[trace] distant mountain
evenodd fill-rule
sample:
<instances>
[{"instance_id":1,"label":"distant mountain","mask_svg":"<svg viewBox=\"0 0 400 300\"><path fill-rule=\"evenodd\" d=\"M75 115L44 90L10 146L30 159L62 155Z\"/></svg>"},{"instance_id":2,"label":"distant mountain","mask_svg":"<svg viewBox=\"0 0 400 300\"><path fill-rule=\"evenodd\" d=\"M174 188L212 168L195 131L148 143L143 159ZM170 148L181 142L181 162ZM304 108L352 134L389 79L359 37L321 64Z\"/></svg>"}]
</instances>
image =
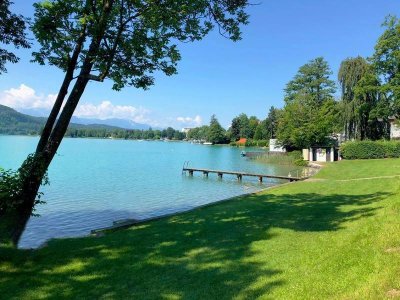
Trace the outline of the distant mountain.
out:
<instances>
[{"instance_id":1,"label":"distant mountain","mask_svg":"<svg viewBox=\"0 0 400 300\"><path fill-rule=\"evenodd\" d=\"M0 134L9 134L30 135L34 135L39 134L43 127L47 119L43 117L36 117L20 113L13 109L4 105L0 105ZM101 124L92 124L88 125L80 124L70 123L69 128L72 129L101 129L109 131L115 130L119 130L124 129L120 127Z\"/></svg>"},{"instance_id":2,"label":"distant mountain","mask_svg":"<svg viewBox=\"0 0 400 300\"><path fill-rule=\"evenodd\" d=\"M46 109L36 108L31 108L27 109L19 108L17 111L23 114L35 117L43 117L47 118L49 114L49 111L45 110Z\"/></svg>"},{"instance_id":3,"label":"distant mountain","mask_svg":"<svg viewBox=\"0 0 400 300\"><path fill-rule=\"evenodd\" d=\"M137 123L130 120L114 118L108 119L93 119L81 118L73 116L72 118L72 122L79 124L88 125L97 124L101 124L110 126L114 126L126 129L132 129L147 130L151 127L150 125Z\"/></svg>"},{"instance_id":4,"label":"distant mountain","mask_svg":"<svg viewBox=\"0 0 400 300\"><path fill-rule=\"evenodd\" d=\"M78 124L86 125L99 124L118 127L126 129L133 129L146 130L150 128L151 126L147 124L136 123L136 122L130 120L124 119L113 118L107 119L85 118L77 117L73 116L71 122ZM40 117L48 117L48 112L42 109L29 108L31 109L19 109L18 111L23 114L31 116ZM160 129L162 128L157 128L151 127L154 129Z\"/></svg>"},{"instance_id":5,"label":"distant mountain","mask_svg":"<svg viewBox=\"0 0 400 300\"><path fill-rule=\"evenodd\" d=\"M29 116L29 115L22 114L7 106L0 105L0 134L37 134L41 129L44 125L46 121L46 118Z\"/></svg>"}]
</instances>

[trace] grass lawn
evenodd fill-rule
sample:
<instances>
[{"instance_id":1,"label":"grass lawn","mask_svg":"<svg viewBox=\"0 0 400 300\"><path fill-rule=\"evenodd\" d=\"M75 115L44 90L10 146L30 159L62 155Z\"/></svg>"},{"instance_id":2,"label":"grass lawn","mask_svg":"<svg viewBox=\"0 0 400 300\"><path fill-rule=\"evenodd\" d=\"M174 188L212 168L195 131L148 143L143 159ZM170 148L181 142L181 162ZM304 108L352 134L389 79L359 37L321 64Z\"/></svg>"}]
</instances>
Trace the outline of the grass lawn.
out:
<instances>
[{"instance_id":1,"label":"grass lawn","mask_svg":"<svg viewBox=\"0 0 400 300\"><path fill-rule=\"evenodd\" d=\"M0 298L9 299L70 298L162 299L382 299L400 296L400 175L400 159L366 161L345 161L329 164L316 176L319 180L293 183L255 195L243 196L231 201L104 235L106 236L51 241L48 247L34 251L23 251L4 247L0 249ZM382 178L362 179L362 178L387 176Z\"/></svg>"}]
</instances>

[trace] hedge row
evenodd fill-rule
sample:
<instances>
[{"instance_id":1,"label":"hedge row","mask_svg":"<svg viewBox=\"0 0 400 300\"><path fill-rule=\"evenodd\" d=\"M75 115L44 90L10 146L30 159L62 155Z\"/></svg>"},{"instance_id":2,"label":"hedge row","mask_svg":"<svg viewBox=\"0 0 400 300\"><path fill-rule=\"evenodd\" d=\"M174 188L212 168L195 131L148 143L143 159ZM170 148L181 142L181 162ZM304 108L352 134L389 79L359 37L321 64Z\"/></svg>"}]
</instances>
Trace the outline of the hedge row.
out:
<instances>
[{"instance_id":1,"label":"hedge row","mask_svg":"<svg viewBox=\"0 0 400 300\"><path fill-rule=\"evenodd\" d=\"M390 158L400 158L400 141L355 141L353 142L347 142L342 145L340 149L341 150L341 154L344 159L367 159Z\"/></svg>"}]
</instances>

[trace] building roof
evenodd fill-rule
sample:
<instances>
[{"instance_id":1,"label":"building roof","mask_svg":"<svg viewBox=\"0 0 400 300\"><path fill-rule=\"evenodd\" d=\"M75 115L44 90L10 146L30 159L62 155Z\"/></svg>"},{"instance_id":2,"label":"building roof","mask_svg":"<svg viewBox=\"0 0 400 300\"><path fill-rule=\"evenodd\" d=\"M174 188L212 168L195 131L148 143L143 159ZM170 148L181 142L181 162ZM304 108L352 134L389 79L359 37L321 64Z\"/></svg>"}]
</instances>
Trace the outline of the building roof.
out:
<instances>
[{"instance_id":1,"label":"building roof","mask_svg":"<svg viewBox=\"0 0 400 300\"><path fill-rule=\"evenodd\" d=\"M245 138L240 138L237 142L237 144L245 144L247 141L247 139Z\"/></svg>"}]
</instances>

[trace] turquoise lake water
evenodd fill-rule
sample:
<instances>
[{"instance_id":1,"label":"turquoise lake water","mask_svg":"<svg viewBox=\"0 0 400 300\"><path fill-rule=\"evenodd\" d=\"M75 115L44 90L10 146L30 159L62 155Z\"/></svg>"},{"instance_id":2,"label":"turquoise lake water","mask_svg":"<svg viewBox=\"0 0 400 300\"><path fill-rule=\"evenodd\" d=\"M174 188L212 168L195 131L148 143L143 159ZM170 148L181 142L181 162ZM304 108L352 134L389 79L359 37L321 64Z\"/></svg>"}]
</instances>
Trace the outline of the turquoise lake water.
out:
<instances>
[{"instance_id":1,"label":"turquoise lake water","mask_svg":"<svg viewBox=\"0 0 400 300\"><path fill-rule=\"evenodd\" d=\"M281 181L269 181L261 184L255 179L246 178L240 183L232 176L226 176L220 181L215 174L210 174L208 179L199 174L191 177L182 174L181 170L184 162L189 160L192 167L286 175L294 167L262 164L239 155L242 149L226 146L209 146L180 142L144 141L97 139L75 139L65 138L49 170L50 185L40 189L44 194L42 199L48 203L37 206L37 212L41 216L31 218L18 247L25 248L38 247L49 238L62 237L72 237L86 235L93 229L109 226L116 220L130 218L141 219L180 211L245 193L253 192L277 184ZM38 138L22 136L0 136L0 166L6 169L19 167L27 155L34 151Z\"/></svg>"}]
</instances>

